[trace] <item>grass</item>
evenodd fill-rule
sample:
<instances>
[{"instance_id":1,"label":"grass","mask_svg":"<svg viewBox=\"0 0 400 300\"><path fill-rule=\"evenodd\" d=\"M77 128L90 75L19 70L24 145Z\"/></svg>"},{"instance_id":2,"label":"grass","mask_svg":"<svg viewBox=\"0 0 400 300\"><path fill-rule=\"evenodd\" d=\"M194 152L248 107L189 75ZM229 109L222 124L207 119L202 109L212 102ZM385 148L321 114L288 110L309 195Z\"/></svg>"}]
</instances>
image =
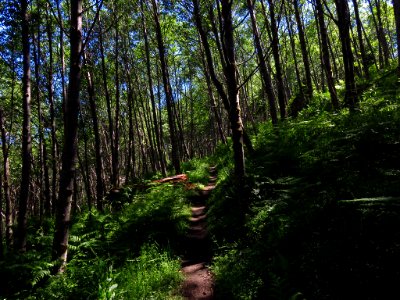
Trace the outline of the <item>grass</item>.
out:
<instances>
[{"instance_id":1,"label":"grass","mask_svg":"<svg viewBox=\"0 0 400 300\"><path fill-rule=\"evenodd\" d=\"M126 263L116 281L120 290L120 296L115 299L181 299L177 288L183 280L183 274L176 271L180 269L180 261L172 258L170 251L166 250L161 250L155 244L151 245L145 245L142 247L140 257ZM109 299L107 298L98 298L101 299Z\"/></svg>"}]
</instances>

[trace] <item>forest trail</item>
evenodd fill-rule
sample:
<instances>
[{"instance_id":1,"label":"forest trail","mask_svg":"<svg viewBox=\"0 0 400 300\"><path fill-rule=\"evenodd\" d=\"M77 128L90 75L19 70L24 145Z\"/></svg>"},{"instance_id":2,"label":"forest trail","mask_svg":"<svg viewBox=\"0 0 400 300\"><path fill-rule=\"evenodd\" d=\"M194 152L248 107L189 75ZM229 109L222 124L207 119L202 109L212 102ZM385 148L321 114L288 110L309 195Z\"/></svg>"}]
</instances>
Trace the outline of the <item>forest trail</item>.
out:
<instances>
[{"instance_id":1,"label":"forest trail","mask_svg":"<svg viewBox=\"0 0 400 300\"><path fill-rule=\"evenodd\" d=\"M211 259L211 250L210 241L207 230L206 211L207 211L206 202L210 194L215 187L215 183L217 178L215 167L210 167L210 177L208 185L201 190L198 195L190 197L192 205L192 216L189 221L190 225L185 242L185 252L181 271L185 277L181 292L182 296L186 299L192 300L196 300L200 299L205 300L213 299L214 283L213 276L207 266Z\"/></svg>"}]
</instances>

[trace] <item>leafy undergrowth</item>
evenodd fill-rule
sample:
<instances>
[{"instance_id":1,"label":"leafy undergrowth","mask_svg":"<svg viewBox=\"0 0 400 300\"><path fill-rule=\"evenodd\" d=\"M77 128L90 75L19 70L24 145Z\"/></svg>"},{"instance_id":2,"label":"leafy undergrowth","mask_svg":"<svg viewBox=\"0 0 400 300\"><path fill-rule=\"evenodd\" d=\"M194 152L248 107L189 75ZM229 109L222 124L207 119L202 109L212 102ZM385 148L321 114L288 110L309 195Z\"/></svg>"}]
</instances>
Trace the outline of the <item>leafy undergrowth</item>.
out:
<instances>
[{"instance_id":1,"label":"leafy undergrowth","mask_svg":"<svg viewBox=\"0 0 400 300\"><path fill-rule=\"evenodd\" d=\"M390 299L389 295L397 295L397 284L400 280L400 97L395 88L395 77L393 72L388 72L381 81L376 81L364 91L360 112L351 115L346 109L336 114L326 112L318 107L318 102L300 114L299 118L280 124L276 129L267 124L260 127L256 140L256 153L247 159L247 178L243 189L239 192L231 176L225 176L219 183L209 204L210 230L214 240L216 254L212 267L216 277L216 299ZM222 161L230 158L232 154L227 151L220 151L217 160ZM221 172L230 173L222 168Z\"/></svg>"},{"instance_id":2,"label":"leafy undergrowth","mask_svg":"<svg viewBox=\"0 0 400 300\"><path fill-rule=\"evenodd\" d=\"M196 159L196 158L186 162L182 163L182 169L184 173L188 175L189 182L196 183L197 183L198 187L201 187L201 185L205 185L208 183L209 177L209 162L207 158L205 159Z\"/></svg>"},{"instance_id":3,"label":"leafy undergrowth","mask_svg":"<svg viewBox=\"0 0 400 300\"><path fill-rule=\"evenodd\" d=\"M172 185L168 184L155 184L143 191L135 193L129 187L120 191L119 201L122 206L120 210L101 214L95 211L83 213L76 216L71 229L68 266L64 274L50 277L52 232L53 224L49 223L40 224L36 222L30 223L30 239L28 245L29 249L26 254L8 255L6 260L0 263L0 296L9 299L173 299L179 297L173 294L178 291L182 278L179 272L180 264L177 254L184 233L187 227L187 220L190 215L190 208L185 198L186 190L183 184Z\"/></svg>"}]
</instances>

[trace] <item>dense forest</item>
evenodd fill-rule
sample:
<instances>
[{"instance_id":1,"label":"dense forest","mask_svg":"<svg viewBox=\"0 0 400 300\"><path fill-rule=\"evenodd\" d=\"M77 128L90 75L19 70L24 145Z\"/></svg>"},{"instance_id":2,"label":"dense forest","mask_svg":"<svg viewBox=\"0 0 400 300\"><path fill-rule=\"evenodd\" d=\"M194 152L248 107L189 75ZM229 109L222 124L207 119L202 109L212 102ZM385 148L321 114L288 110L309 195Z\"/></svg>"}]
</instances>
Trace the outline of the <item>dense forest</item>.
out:
<instances>
[{"instance_id":1,"label":"dense forest","mask_svg":"<svg viewBox=\"0 0 400 300\"><path fill-rule=\"evenodd\" d=\"M0 299L204 299L182 295L181 287L186 275L179 270L187 247L192 200L203 197L207 207L207 267L212 273L213 294L206 299L388 299L397 293L400 271L400 0L130 0L0 0ZM206 197L201 193L209 187L210 171L213 178L212 193Z\"/></svg>"}]
</instances>

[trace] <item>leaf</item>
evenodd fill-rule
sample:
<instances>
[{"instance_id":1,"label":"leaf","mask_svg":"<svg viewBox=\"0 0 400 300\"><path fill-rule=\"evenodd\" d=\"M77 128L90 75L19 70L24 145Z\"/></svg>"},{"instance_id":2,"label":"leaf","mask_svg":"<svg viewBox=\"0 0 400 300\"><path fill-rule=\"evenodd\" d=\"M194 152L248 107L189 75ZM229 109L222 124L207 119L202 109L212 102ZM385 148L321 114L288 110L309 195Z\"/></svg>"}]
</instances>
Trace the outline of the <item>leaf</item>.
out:
<instances>
[{"instance_id":1,"label":"leaf","mask_svg":"<svg viewBox=\"0 0 400 300\"><path fill-rule=\"evenodd\" d=\"M116 284L111 285L108 290L110 292L117 288L118 286L118 284L114 283Z\"/></svg>"}]
</instances>

